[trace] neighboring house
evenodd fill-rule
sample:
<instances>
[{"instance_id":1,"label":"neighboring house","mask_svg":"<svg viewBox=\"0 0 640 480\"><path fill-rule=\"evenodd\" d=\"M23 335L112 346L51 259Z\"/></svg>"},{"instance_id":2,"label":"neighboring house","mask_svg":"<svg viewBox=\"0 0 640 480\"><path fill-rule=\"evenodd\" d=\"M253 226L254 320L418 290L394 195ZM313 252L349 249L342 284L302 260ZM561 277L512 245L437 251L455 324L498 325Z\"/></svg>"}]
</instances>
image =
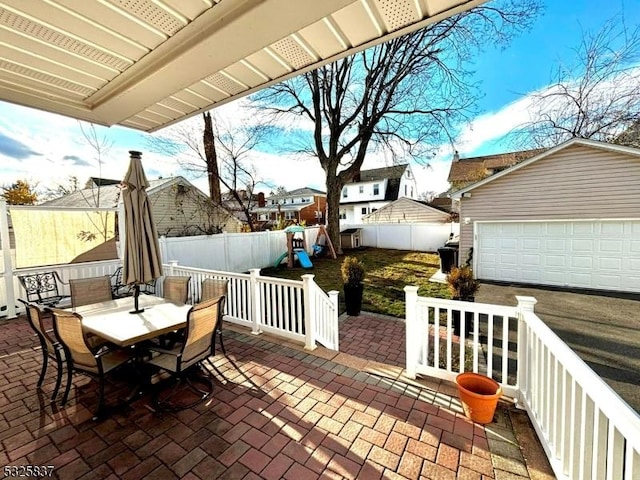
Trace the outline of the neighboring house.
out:
<instances>
[{"instance_id":1,"label":"neighboring house","mask_svg":"<svg viewBox=\"0 0 640 480\"><path fill-rule=\"evenodd\" d=\"M361 171L359 175L343 187L341 194L340 207L340 223L352 225L362 223L362 217L374 212L396 200L402 197L417 199L418 191L415 178L408 163L394 166Z\"/></svg>"},{"instance_id":2,"label":"neighboring house","mask_svg":"<svg viewBox=\"0 0 640 480\"><path fill-rule=\"evenodd\" d=\"M150 185L147 191L149 198L153 217L159 236L166 236L171 237L219 233L223 231L232 232L238 232L242 230L242 223L223 207L213 204L207 196L181 176L164 179L149 180ZM117 207L120 196L121 190L119 181L93 178L88 183L89 187L41 204L50 207Z\"/></svg>"},{"instance_id":3,"label":"neighboring house","mask_svg":"<svg viewBox=\"0 0 640 480\"><path fill-rule=\"evenodd\" d=\"M513 166L521 162L545 151L545 149L533 149L479 157L474 157L461 159L456 151L453 157L449 172L448 181L451 185L451 190L456 191Z\"/></svg>"},{"instance_id":4,"label":"neighboring house","mask_svg":"<svg viewBox=\"0 0 640 480\"><path fill-rule=\"evenodd\" d=\"M445 223L451 221L451 213L433 207L424 202L403 197L386 205L374 212L362 217L362 223Z\"/></svg>"},{"instance_id":5,"label":"neighboring house","mask_svg":"<svg viewBox=\"0 0 640 480\"><path fill-rule=\"evenodd\" d=\"M640 149L581 139L573 139L454 193L452 197L460 201L460 262L464 260L473 247L473 266L477 279L626 292L640 292Z\"/></svg>"},{"instance_id":6,"label":"neighboring house","mask_svg":"<svg viewBox=\"0 0 640 480\"><path fill-rule=\"evenodd\" d=\"M255 208L264 207L265 203L265 198L264 193L260 192L255 194L251 194L243 189L237 191L238 196L242 202L242 206L238 201L232 191L222 192L222 206L234 214L234 216L244 224L248 221L243 207L248 205L250 214L254 222L256 219Z\"/></svg>"},{"instance_id":7,"label":"neighboring house","mask_svg":"<svg viewBox=\"0 0 640 480\"><path fill-rule=\"evenodd\" d=\"M326 212L326 192L309 187L304 187L284 193L269 196L265 200L265 206L254 209L258 222L262 224L266 229L278 223L288 224L305 222L307 225L324 224Z\"/></svg>"}]
</instances>

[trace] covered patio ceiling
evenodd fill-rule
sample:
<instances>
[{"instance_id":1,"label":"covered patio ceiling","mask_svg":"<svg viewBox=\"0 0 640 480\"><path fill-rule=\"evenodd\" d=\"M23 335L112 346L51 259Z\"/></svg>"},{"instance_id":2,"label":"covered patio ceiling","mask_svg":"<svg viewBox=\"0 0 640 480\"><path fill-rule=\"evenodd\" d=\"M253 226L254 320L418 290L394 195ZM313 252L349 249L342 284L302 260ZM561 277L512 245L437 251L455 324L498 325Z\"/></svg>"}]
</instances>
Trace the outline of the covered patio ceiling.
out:
<instances>
[{"instance_id":1,"label":"covered patio ceiling","mask_svg":"<svg viewBox=\"0 0 640 480\"><path fill-rule=\"evenodd\" d=\"M0 100L6 101L105 125L119 125L150 132L256 91L269 85L478 5L487 0L27 0L0 0Z\"/></svg>"}]
</instances>

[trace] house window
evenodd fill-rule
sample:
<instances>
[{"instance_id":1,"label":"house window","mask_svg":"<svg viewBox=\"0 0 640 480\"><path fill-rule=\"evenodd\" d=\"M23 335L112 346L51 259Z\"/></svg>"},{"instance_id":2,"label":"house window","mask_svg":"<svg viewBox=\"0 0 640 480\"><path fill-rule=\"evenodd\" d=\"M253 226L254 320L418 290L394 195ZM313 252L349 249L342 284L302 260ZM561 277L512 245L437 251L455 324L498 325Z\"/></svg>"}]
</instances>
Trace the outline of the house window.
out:
<instances>
[{"instance_id":1,"label":"house window","mask_svg":"<svg viewBox=\"0 0 640 480\"><path fill-rule=\"evenodd\" d=\"M372 208L371 211L372 213L378 210L377 208Z\"/></svg>"},{"instance_id":2,"label":"house window","mask_svg":"<svg viewBox=\"0 0 640 480\"><path fill-rule=\"evenodd\" d=\"M259 220L262 221L266 221L267 219L267 214L260 214L259 216Z\"/></svg>"},{"instance_id":3,"label":"house window","mask_svg":"<svg viewBox=\"0 0 640 480\"><path fill-rule=\"evenodd\" d=\"M288 220L292 220L296 218L296 212L285 212L285 219Z\"/></svg>"},{"instance_id":4,"label":"house window","mask_svg":"<svg viewBox=\"0 0 640 480\"><path fill-rule=\"evenodd\" d=\"M373 187L373 195L379 195L379 184L374 184Z\"/></svg>"},{"instance_id":5,"label":"house window","mask_svg":"<svg viewBox=\"0 0 640 480\"><path fill-rule=\"evenodd\" d=\"M413 199L414 195L414 191L412 186L411 188L411 196Z\"/></svg>"},{"instance_id":6,"label":"house window","mask_svg":"<svg viewBox=\"0 0 640 480\"><path fill-rule=\"evenodd\" d=\"M367 207L362 207L361 212L363 215L367 214Z\"/></svg>"},{"instance_id":7,"label":"house window","mask_svg":"<svg viewBox=\"0 0 640 480\"><path fill-rule=\"evenodd\" d=\"M342 192L342 196L343 198L347 198L348 196L347 192L347 188L345 188L347 187L343 188Z\"/></svg>"},{"instance_id":8,"label":"house window","mask_svg":"<svg viewBox=\"0 0 640 480\"><path fill-rule=\"evenodd\" d=\"M360 185L362 186L359 186L359 193L362 194L364 193L364 186Z\"/></svg>"},{"instance_id":9,"label":"house window","mask_svg":"<svg viewBox=\"0 0 640 480\"><path fill-rule=\"evenodd\" d=\"M340 220L346 220L346 210L340 210L339 217Z\"/></svg>"},{"instance_id":10,"label":"house window","mask_svg":"<svg viewBox=\"0 0 640 480\"><path fill-rule=\"evenodd\" d=\"M408 191L408 187L406 184L404 187L404 195L407 196Z\"/></svg>"}]
</instances>

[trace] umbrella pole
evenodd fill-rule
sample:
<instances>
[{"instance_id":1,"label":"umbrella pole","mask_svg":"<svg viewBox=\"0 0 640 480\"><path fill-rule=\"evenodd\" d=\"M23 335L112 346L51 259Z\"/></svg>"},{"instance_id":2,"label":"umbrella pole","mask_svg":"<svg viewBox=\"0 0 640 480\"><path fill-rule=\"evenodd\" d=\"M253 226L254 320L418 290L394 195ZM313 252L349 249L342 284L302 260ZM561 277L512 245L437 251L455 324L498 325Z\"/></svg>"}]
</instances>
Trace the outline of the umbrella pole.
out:
<instances>
[{"instance_id":1,"label":"umbrella pole","mask_svg":"<svg viewBox=\"0 0 640 480\"><path fill-rule=\"evenodd\" d=\"M129 312L131 314L135 314L140 313L144 311L144 308L142 309L139 308L139 302L140 288L139 284L135 284L134 287L134 310Z\"/></svg>"}]
</instances>

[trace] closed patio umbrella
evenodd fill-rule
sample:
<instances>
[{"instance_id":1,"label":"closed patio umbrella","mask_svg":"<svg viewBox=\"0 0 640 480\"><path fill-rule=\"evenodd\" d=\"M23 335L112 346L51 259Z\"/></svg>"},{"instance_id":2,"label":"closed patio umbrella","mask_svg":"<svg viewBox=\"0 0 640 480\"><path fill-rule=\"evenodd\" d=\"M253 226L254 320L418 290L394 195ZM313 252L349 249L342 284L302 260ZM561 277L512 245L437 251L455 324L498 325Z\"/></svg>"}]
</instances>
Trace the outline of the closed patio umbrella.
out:
<instances>
[{"instance_id":1,"label":"closed patio umbrella","mask_svg":"<svg viewBox=\"0 0 640 480\"><path fill-rule=\"evenodd\" d=\"M162 275L162 266L156 229L153 221L146 189L149 185L141 163L141 153L136 151L130 151L130 165L124 179L123 200L125 215L125 243L123 263L123 282L134 287L134 301L135 309L131 313L140 313L138 298L140 291L140 285L152 281Z\"/></svg>"}]
</instances>

